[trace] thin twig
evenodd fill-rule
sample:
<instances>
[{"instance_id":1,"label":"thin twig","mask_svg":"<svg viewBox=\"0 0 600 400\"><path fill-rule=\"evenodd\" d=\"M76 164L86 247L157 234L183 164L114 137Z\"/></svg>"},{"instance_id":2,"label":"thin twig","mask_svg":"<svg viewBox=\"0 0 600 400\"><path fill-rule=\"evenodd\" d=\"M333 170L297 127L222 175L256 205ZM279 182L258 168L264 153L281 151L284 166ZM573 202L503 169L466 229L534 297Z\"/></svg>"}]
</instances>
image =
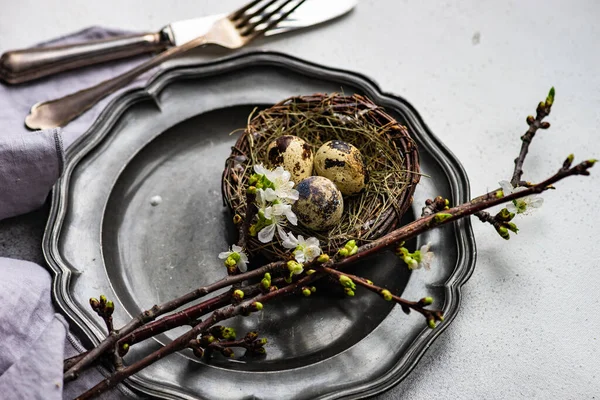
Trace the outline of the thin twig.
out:
<instances>
[{"instance_id":1,"label":"thin twig","mask_svg":"<svg viewBox=\"0 0 600 400\"><path fill-rule=\"evenodd\" d=\"M236 306L232 305L220 310L215 311L210 317L199 323L190 330L165 346L142 359L116 372L77 398L83 400L92 398L115 386L126 378L159 360L173 353L181 350L189 346L191 340L192 340L212 326L221 321L235 316L257 311L257 303L263 304L281 296L293 293L306 284L312 282L317 274L305 277L290 285L255 297Z\"/></svg>"},{"instance_id":2,"label":"thin twig","mask_svg":"<svg viewBox=\"0 0 600 400\"><path fill-rule=\"evenodd\" d=\"M491 192L470 202L418 220L392 232L384 237L361 247L357 253L334 263L333 260L323 264L322 268L339 268L356 261L399 242L415 236L425 231L470 215L487 208L512 200L547 190L550 185L567 177L575 175L589 175L588 169L594 165L594 160L585 161L570 169L572 159L568 158L557 173L544 181L524 190L513 193L507 196L498 197L497 192ZM234 316L252 311L252 307L258 310L257 304L267 302L281 296L293 293L322 277L323 273L318 272L309 276L305 276L294 283L282 288L255 297L236 306L232 305L214 312L211 317L199 323L190 330L169 344L131 365L115 373L82 395L79 399L87 399L100 394L116 385L131 375L167 356L188 346L191 340L216 323Z\"/></svg>"},{"instance_id":3,"label":"thin twig","mask_svg":"<svg viewBox=\"0 0 600 400\"><path fill-rule=\"evenodd\" d=\"M373 292L383 296L387 292L392 300L401 305L401 306L405 312L411 309L418 312L424 316L428 321L432 320L439 321L443 320L443 313L439 310L429 310L424 308L425 304L425 299L421 299L420 301L410 301L396 295L395 295L384 288L376 285L372 282L358 276L342 272L332 268L326 267L319 268L328 274L340 279L340 277L345 276L349 278L355 283L368 289Z\"/></svg>"},{"instance_id":4,"label":"thin twig","mask_svg":"<svg viewBox=\"0 0 600 400\"><path fill-rule=\"evenodd\" d=\"M249 279L260 277L266 273L283 267L286 264L282 262L273 262L255 270L233 276L229 276L207 286L201 287L178 298L167 302L160 305L156 305L140 314L119 330L115 330L106 337L98 346L91 350L65 373L64 380L69 381L76 378L81 370L95 361L99 356L107 351L111 348L121 339L132 332L139 327L155 319L159 316L172 311L188 303L215 291Z\"/></svg>"},{"instance_id":5,"label":"thin twig","mask_svg":"<svg viewBox=\"0 0 600 400\"><path fill-rule=\"evenodd\" d=\"M526 122L528 123L529 127L525 134L521 137L522 143L521 149L518 157L514 160L515 166L511 182L512 186L515 187L519 184L523 173L523 167L524 161L528 152L529 146L535 135L538 129L546 129L550 127L549 122L543 122L543 119L550 114L551 109L554 99L554 88L551 89L546 101L540 102L536 110L536 117L530 116L527 117Z\"/></svg>"},{"instance_id":6,"label":"thin twig","mask_svg":"<svg viewBox=\"0 0 600 400\"><path fill-rule=\"evenodd\" d=\"M561 168L557 173L544 181L523 190L515 192L507 196L499 196L497 191L493 191L478 197L469 202L429 216L421 218L393 231L379 239L361 246L356 254L343 259L339 261L340 265L352 263L371 255L379 251L416 236L439 225L454 221L477 212L512 200L539 193L549 189L551 185L567 177L575 175L589 175L588 169L594 165L594 160L587 160L569 169L570 163L565 162L566 167Z\"/></svg>"}]
</instances>

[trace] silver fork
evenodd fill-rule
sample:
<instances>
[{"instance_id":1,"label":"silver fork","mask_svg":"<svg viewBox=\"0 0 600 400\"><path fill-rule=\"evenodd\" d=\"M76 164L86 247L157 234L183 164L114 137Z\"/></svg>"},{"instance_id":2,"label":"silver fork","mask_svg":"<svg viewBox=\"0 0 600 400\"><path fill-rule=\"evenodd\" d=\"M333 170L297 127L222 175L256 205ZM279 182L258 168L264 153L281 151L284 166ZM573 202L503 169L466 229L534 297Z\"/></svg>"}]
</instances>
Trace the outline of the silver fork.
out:
<instances>
[{"instance_id":1,"label":"silver fork","mask_svg":"<svg viewBox=\"0 0 600 400\"><path fill-rule=\"evenodd\" d=\"M273 28L302 4L306 0L297 0L292 7L285 8L295 0L285 0L271 10L272 6L280 0L254 0L215 23L206 34L179 46L168 49L142 64L127 72L114 78L104 81L92 87L77 92L58 99L35 104L26 118L25 123L28 128L33 130L53 128L63 126L77 117L108 95L128 85L137 77L165 61L192 49L207 44L216 44L229 49L236 49L244 46L267 31ZM260 7L249 13L250 8Z\"/></svg>"}]
</instances>

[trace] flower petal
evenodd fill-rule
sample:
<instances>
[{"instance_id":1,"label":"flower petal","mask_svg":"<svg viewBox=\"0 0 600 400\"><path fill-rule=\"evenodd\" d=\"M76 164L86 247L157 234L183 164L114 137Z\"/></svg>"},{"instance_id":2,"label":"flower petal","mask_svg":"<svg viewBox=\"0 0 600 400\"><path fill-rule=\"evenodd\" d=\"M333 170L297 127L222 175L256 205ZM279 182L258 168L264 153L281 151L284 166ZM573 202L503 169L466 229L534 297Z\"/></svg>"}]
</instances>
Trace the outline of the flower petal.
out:
<instances>
[{"instance_id":1,"label":"flower petal","mask_svg":"<svg viewBox=\"0 0 600 400\"><path fill-rule=\"evenodd\" d=\"M226 252L223 252L219 253L218 258L221 259L226 259L233 253L230 251Z\"/></svg>"},{"instance_id":2,"label":"flower petal","mask_svg":"<svg viewBox=\"0 0 600 400\"><path fill-rule=\"evenodd\" d=\"M507 210L512 213L518 213L518 209L517 208L514 204L514 203L511 202L507 204L506 207Z\"/></svg>"},{"instance_id":3,"label":"flower petal","mask_svg":"<svg viewBox=\"0 0 600 400\"><path fill-rule=\"evenodd\" d=\"M262 175L267 175L268 170L266 169L262 163L258 163L260 164L255 164L253 168L256 173Z\"/></svg>"},{"instance_id":4,"label":"flower petal","mask_svg":"<svg viewBox=\"0 0 600 400\"><path fill-rule=\"evenodd\" d=\"M275 224L270 224L259 231L258 236L259 241L263 243L268 243L273 239L275 232Z\"/></svg>"},{"instance_id":5,"label":"flower petal","mask_svg":"<svg viewBox=\"0 0 600 400\"><path fill-rule=\"evenodd\" d=\"M513 187L511 183L509 181L503 180L504 181L500 181L499 184L504 194L505 197L513 192Z\"/></svg>"},{"instance_id":6,"label":"flower petal","mask_svg":"<svg viewBox=\"0 0 600 400\"><path fill-rule=\"evenodd\" d=\"M282 244L285 248L289 249L296 248L298 244L298 241L294 236L292 232L288 232L290 233L287 233L286 238L283 240Z\"/></svg>"},{"instance_id":7,"label":"flower petal","mask_svg":"<svg viewBox=\"0 0 600 400\"><path fill-rule=\"evenodd\" d=\"M279 235L279 237L283 239L287 237L287 236L282 226L278 225L276 225L277 227L277 231Z\"/></svg>"},{"instance_id":8,"label":"flower petal","mask_svg":"<svg viewBox=\"0 0 600 400\"><path fill-rule=\"evenodd\" d=\"M285 215L289 209L290 210L291 210L291 206L287 204L285 204L279 203L272 206L273 210L273 214L278 216Z\"/></svg>"},{"instance_id":9,"label":"flower petal","mask_svg":"<svg viewBox=\"0 0 600 400\"><path fill-rule=\"evenodd\" d=\"M273 207L271 206L267 207L266 207L263 212L266 219L270 220L272 219L274 214Z\"/></svg>"},{"instance_id":10,"label":"flower petal","mask_svg":"<svg viewBox=\"0 0 600 400\"><path fill-rule=\"evenodd\" d=\"M431 246L431 242L428 242L428 243L422 246L421 245L420 251L422 255L423 255L429 252Z\"/></svg>"},{"instance_id":11,"label":"flower petal","mask_svg":"<svg viewBox=\"0 0 600 400\"><path fill-rule=\"evenodd\" d=\"M306 261L304 252L301 250L297 250L293 252L296 261L300 263L304 263Z\"/></svg>"},{"instance_id":12,"label":"flower petal","mask_svg":"<svg viewBox=\"0 0 600 400\"><path fill-rule=\"evenodd\" d=\"M542 206L544 200L542 197L534 196L536 197L531 197L529 202L529 206L533 208L538 208Z\"/></svg>"},{"instance_id":13,"label":"flower petal","mask_svg":"<svg viewBox=\"0 0 600 400\"><path fill-rule=\"evenodd\" d=\"M285 215L289 222L293 225L297 225L297 221L298 222L296 214L290 209L291 210L287 211Z\"/></svg>"},{"instance_id":14,"label":"flower petal","mask_svg":"<svg viewBox=\"0 0 600 400\"><path fill-rule=\"evenodd\" d=\"M297 201L299 198L299 193L297 190L293 189L292 189L288 191L287 197L288 199L293 201Z\"/></svg>"},{"instance_id":15,"label":"flower petal","mask_svg":"<svg viewBox=\"0 0 600 400\"><path fill-rule=\"evenodd\" d=\"M266 205L266 195L264 190L262 189L257 189L256 194L256 200L259 207L260 208L264 208Z\"/></svg>"},{"instance_id":16,"label":"flower petal","mask_svg":"<svg viewBox=\"0 0 600 400\"><path fill-rule=\"evenodd\" d=\"M271 188L267 188L264 192L264 198L268 201L273 201L277 199L278 197L275 191Z\"/></svg>"},{"instance_id":17,"label":"flower petal","mask_svg":"<svg viewBox=\"0 0 600 400\"><path fill-rule=\"evenodd\" d=\"M321 253L321 249L318 247L310 246L312 247L307 247L304 251L305 256L307 259L307 261L311 261L315 258L319 256Z\"/></svg>"},{"instance_id":18,"label":"flower petal","mask_svg":"<svg viewBox=\"0 0 600 400\"><path fill-rule=\"evenodd\" d=\"M238 269L242 272L246 272L247 270L247 266L248 260L247 262L247 258L243 252L240 256L240 261L238 261L236 265ZM246 258L245 262L244 259L244 258Z\"/></svg>"},{"instance_id":19,"label":"flower petal","mask_svg":"<svg viewBox=\"0 0 600 400\"><path fill-rule=\"evenodd\" d=\"M306 245L311 247L313 246L320 247L320 243L318 239L314 237L309 237L311 238L306 239Z\"/></svg>"},{"instance_id":20,"label":"flower petal","mask_svg":"<svg viewBox=\"0 0 600 400\"><path fill-rule=\"evenodd\" d=\"M244 252L243 251L243 248L239 246L234 244L233 246L232 244L232 248L233 252L240 253Z\"/></svg>"}]
</instances>

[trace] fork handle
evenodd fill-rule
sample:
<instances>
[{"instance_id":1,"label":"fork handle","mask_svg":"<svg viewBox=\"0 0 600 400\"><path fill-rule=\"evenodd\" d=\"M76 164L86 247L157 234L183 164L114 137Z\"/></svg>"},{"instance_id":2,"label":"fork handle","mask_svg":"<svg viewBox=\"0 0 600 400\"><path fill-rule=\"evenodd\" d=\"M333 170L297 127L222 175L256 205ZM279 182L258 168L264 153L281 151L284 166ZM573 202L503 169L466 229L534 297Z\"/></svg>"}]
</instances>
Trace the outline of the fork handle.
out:
<instances>
[{"instance_id":1,"label":"fork handle","mask_svg":"<svg viewBox=\"0 0 600 400\"><path fill-rule=\"evenodd\" d=\"M102 99L115 91L125 87L137 77L165 61L189 50L207 43L207 36L201 36L180 46L170 48L141 64L129 71L91 87L74 93L61 98L36 104L31 109L30 113L25 120L25 125L32 130L56 128L65 125L92 107Z\"/></svg>"},{"instance_id":2,"label":"fork handle","mask_svg":"<svg viewBox=\"0 0 600 400\"><path fill-rule=\"evenodd\" d=\"M169 41L159 33L145 33L143 34L129 35L68 45L8 51L0 57L0 79L10 84L16 84L26 82L64 71L114 60L162 50L169 46Z\"/></svg>"}]
</instances>

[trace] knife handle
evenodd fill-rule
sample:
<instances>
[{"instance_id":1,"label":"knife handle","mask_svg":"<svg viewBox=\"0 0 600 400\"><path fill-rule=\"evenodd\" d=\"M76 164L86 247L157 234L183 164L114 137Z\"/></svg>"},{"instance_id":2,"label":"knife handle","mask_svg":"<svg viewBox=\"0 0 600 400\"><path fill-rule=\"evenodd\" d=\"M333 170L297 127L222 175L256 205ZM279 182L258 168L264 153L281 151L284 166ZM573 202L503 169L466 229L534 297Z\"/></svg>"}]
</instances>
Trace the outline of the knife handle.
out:
<instances>
[{"instance_id":1,"label":"knife handle","mask_svg":"<svg viewBox=\"0 0 600 400\"><path fill-rule=\"evenodd\" d=\"M44 47L9 51L0 56L0 80L10 84L17 84L30 81L68 70L133 56L145 53L150 53L163 50L169 46L169 41L159 33L146 33L117 37L74 44L51 47Z\"/></svg>"}]
</instances>

